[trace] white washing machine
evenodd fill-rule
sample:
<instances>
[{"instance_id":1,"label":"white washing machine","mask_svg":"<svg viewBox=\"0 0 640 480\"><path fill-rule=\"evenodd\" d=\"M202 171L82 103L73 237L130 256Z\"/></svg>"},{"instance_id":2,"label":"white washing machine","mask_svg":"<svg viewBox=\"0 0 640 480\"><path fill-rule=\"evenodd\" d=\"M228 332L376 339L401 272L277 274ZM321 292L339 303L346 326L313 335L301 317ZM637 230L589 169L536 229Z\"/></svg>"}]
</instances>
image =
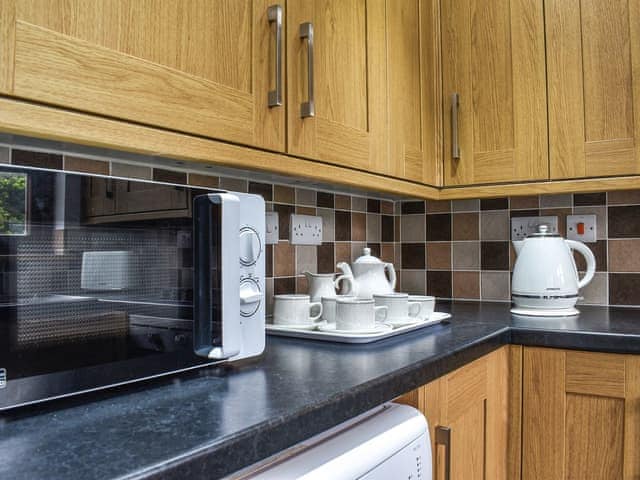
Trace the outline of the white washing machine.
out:
<instances>
[{"instance_id":1,"label":"white washing machine","mask_svg":"<svg viewBox=\"0 0 640 480\"><path fill-rule=\"evenodd\" d=\"M428 425L423 415L412 407L396 404L387 404L353 419L293 447L267 464L230 478L252 480L391 480L432 480L431 468L432 462Z\"/></svg>"}]
</instances>

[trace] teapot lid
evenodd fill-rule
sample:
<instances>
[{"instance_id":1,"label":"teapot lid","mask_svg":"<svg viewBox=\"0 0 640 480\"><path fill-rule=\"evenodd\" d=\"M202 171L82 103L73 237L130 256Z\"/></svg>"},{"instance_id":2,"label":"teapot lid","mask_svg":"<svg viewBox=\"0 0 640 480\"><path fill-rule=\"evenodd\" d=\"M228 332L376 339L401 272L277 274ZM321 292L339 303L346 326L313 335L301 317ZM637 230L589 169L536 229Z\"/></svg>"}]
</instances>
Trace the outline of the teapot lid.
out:
<instances>
[{"instance_id":1,"label":"teapot lid","mask_svg":"<svg viewBox=\"0 0 640 480\"><path fill-rule=\"evenodd\" d=\"M376 257L371 255L371 249L366 246L363 250L363 255L357 258L354 262L354 264L380 264L385 263Z\"/></svg>"},{"instance_id":2,"label":"teapot lid","mask_svg":"<svg viewBox=\"0 0 640 480\"><path fill-rule=\"evenodd\" d=\"M560 237L560 235L551 231L550 226L547 224L541 224L536 227L536 232L528 236L530 237L534 237L538 238L543 237Z\"/></svg>"}]
</instances>

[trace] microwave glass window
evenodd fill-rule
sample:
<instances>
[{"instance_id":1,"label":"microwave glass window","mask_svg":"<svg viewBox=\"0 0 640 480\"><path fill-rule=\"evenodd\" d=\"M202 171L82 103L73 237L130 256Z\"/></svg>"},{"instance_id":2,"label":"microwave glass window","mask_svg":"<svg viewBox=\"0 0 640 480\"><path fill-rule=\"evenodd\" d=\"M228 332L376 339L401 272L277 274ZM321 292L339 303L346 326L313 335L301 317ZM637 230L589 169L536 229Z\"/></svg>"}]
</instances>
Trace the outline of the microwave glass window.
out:
<instances>
[{"instance_id":1,"label":"microwave glass window","mask_svg":"<svg viewBox=\"0 0 640 480\"><path fill-rule=\"evenodd\" d=\"M26 235L27 231L27 191L28 179L26 174L20 173L10 173L0 172L0 235L5 236Z\"/></svg>"}]
</instances>

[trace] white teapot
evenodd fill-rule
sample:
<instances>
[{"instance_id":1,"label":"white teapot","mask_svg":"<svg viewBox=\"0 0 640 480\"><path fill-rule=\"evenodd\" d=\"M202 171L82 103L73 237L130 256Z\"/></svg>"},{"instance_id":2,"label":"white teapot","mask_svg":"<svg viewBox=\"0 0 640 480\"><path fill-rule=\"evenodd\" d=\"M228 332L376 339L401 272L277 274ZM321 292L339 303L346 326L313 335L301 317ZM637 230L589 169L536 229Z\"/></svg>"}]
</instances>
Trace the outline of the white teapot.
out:
<instances>
[{"instance_id":1,"label":"white teapot","mask_svg":"<svg viewBox=\"0 0 640 480\"><path fill-rule=\"evenodd\" d=\"M384 294L393 292L396 284L396 276L393 264L384 262L376 257L372 256L370 248L363 248L363 255L354 261L351 267L345 262L338 263L337 268L344 272L336 280L336 285L342 284L342 294L350 295L354 295L360 298L373 298L373 294Z\"/></svg>"}]
</instances>

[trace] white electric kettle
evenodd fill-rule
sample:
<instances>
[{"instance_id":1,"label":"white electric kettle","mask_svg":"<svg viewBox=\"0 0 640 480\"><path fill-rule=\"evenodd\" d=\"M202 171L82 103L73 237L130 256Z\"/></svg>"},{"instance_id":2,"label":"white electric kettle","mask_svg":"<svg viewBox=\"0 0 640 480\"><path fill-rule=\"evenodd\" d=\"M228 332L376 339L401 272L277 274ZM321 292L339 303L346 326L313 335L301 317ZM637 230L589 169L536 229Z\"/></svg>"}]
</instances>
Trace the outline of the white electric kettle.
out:
<instances>
[{"instance_id":1,"label":"white electric kettle","mask_svg":"<svg viewBox=\"0 0 640 480\"><path fill-rule=\"evenodd\" d=\"M591 250L584 243L564 239L560 236L549 231L549 227L543 224L538 226L536 233L530 235L524 240L513 242L517 255L512 278L512 298L518 314L525 311L533 315L565 315L578 313L574 307L579 297L578 291L592 280L595 270L595 258ZM571 250L577 250L586 260L587 270L583 278L579 279L575 262Z\"/></svg>"}]
</instances>

